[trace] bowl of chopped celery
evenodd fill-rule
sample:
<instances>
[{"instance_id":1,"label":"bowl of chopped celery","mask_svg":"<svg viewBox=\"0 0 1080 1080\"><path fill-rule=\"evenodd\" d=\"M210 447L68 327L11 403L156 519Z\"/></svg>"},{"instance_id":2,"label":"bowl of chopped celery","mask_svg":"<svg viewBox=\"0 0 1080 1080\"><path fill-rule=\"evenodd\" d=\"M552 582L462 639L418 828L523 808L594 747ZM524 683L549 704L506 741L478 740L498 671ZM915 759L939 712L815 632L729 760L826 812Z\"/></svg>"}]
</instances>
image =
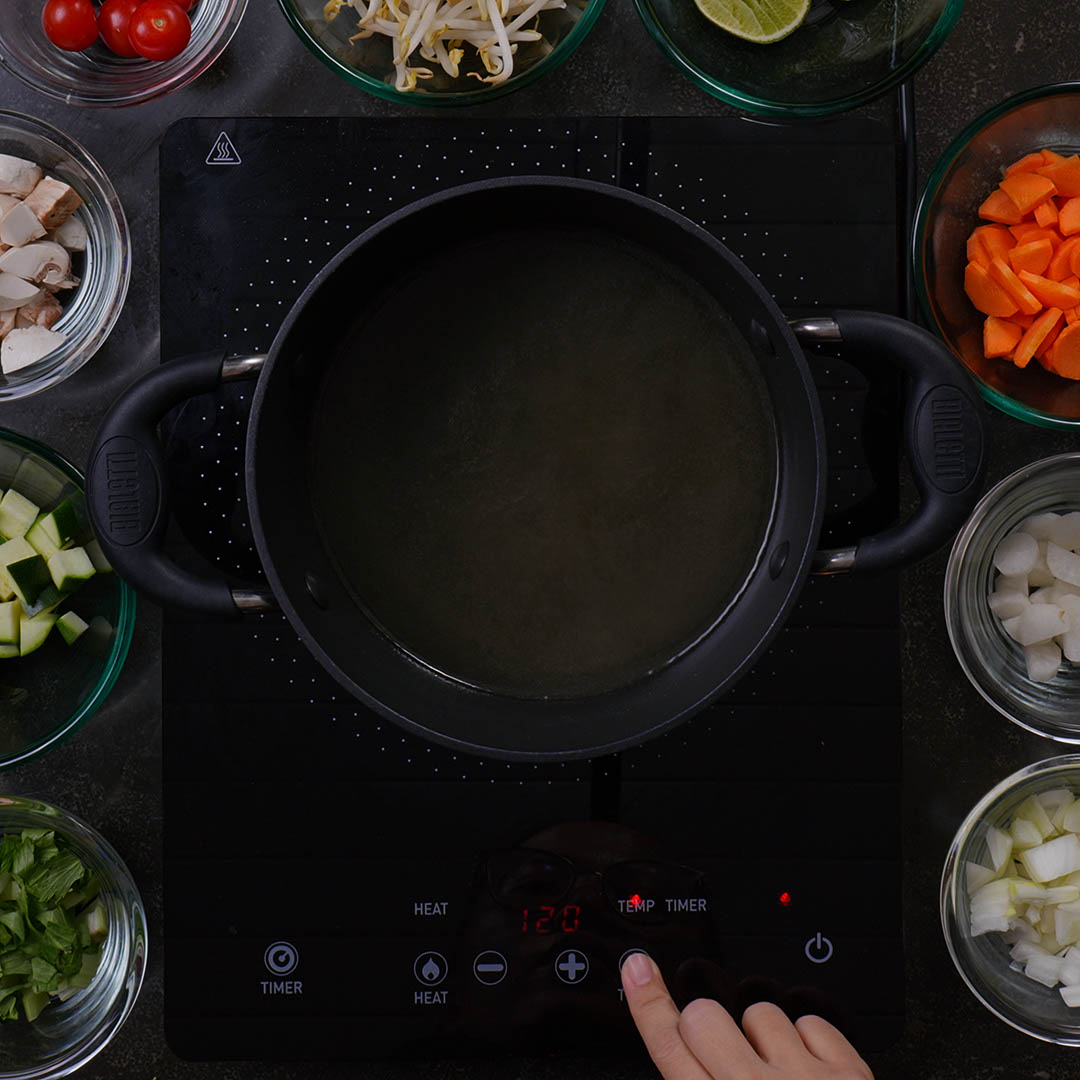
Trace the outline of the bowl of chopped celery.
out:
<instances>
[{"instance_id":1,"label":"bowl of chopped celery","mask_svg":"<svg viewBox=\"0 0 1080 1080\"><path fill-rule=\"evenodd\" d=\"M127 1018L139 993L145 967L147 942L144 909L138 890L119 854L93 828L64 811L28 798L0 795L0 1080L42 1080L70 1075L100 1052Z\"/></svg>"},{"instance_id":2,"label":"bowl of chopped celery","mask_svg":"<svg viewBox=\"0 0 1080 1080\"><path fill-rule=\"evenodd\" d=\"M0 429L0 770L43 753L72 734L100 707L117 679L129 649L135 616L135 594L107 565L87 525L82 473L55 451L11 430Z\"/></svg>"},{"instance_id":3,"label":"bowl of chopped celery","mask_svg":"<svg viewBox=\"0 0 1080 1080\"><path fill-rule=\"evenodd\" d=\"M977 803L960 827L948 853L941 882L940 913L946 944L962 979L984 1006L1011 1027L1043 1041L1080 1047L1080 754L1056 757L1032 764L1003 780Z\"/></svg>"},{"instance_id":4,"label":"bowl of chopped celery","mask_svg":"<svg viewBox=\"0 0 1080 1080\"><path fill-rule=\"evenodd\" d=\"M352 84L385 99L411 105L460 106L486 102L528 85L555 68L579 46L597 20L606 0L506 0L490 5L481 0L401 0L392 4L378 0L279 0L284 14L303 42L329 67Z\"/></svg>"}]
</instances>

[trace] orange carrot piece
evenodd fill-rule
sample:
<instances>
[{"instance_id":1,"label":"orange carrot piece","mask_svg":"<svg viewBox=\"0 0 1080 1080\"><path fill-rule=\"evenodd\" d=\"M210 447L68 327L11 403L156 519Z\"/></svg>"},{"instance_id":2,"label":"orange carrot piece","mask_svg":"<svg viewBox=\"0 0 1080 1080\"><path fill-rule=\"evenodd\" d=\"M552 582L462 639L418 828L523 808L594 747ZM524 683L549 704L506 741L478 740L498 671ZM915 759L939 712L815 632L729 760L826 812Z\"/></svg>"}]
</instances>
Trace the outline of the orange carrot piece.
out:
<instances>
[{"instance_id":1,"label":"orange carrot piece","mask_svg":"<svg viewBox=\"0 0 1080 1080\"><path fill-rule=\"evenodd\" d=\"M1036 222L1043 228L1049 228L1057 224L1059 217L1059 211L1056 203L1052 198L1041 203L1035 208L1034 215Z\"/></svg>"},{"instance_id":2,"label":"orange carrot piece","mask_svg":"<svg viewBox=\"0 0 1080 1080\"><path fill-rule=\"evenodd\" d=\"M1045 358L1049 358L1051 365L1053 364L1053 360L1050 354L1062 327L1065 324L1063 318L1053 327L1043 340L1042 344L1036 350L1034 357L1041 362ZM1054 370L1052 365L1050 370Z\"/></svg>"},{"instance_id":3,"label":"orange carrot piece","mask_svg":"<svg viewBox=\"0 0 1080 1080\"><path fill-rule=\"evenodd\" d=\"M1023 334L1022 329L1008 320L991 316L984 321L984 354L986 358L990 358L1008 356L1013 350Z\"/></svg>"},{"instance_id":4,"label":"orange carrot piece","mask_svg":"<svg viewBox=\"0 0 1080 1080\"><path fill-rule=\"evenodd\" d=\"M1063 312L1056 308L1050 308L1043 312L1021 338L1014 351L1013 360L1017 367L1025 368L1046 337L1056 326L1063 317Z\"/></svg>"},{"instance_id":5,"label":"orange carrot piece","mask_svg":"<svg viewBox=\"0 0 1080 1080\"><path fill-rule=\"evenodd\" d=\"M1016 242L1009 229L1001 225L985 225L975 228L969 238L967 244L967 256L969 261L977 261L988 269L991 261L996 256L1005 259Z\"/></svg>"},{"instance_id":6,"label":"orange carrot piece","mask_svg":"<svg viewBox=\"0 0 1080 1080\"><path fill-rule=\"evenodd\" d=\"M1080 231L1080 196L1069 199L1060 209L1058 227L1063 236L1068 237Z\"/></svg>"},{"instance_id":7,"label":"orange carrot piece","mask_svg":"<svg viewBox=\"0 0 1080 1080\"><path fill-rule=\"evenodd\" d=\"M1059 282L1022 270L1018 274L1019 278L1032 294L1044 307L1064 309L1080 304L1080 290L1070 288L1063 282Z\"/></svg>"},{"instance_id":8,"label":"orange carrot piece","mask_svg":"<svg viewBox=\"0 0 1080 1080\"><path fill-rule=\"evenodd\" d=\"M1062 330L1058 336L1053 349L1052 357L1053 369L1057 374L1070 379L1080 379L1080 323L1072 323Z\"/></svg>"},{"instance_id":9,"label":"orange carrot piece","mask_svg":"<svg viewBox=\"0 0 1080 1080\"><path fill-rule=\"evenodd\" d=\"M1053 255L1053 248L1049 240L1044 238L1037 240L1018 244L1008 252L1008 260L1013 269L1017 272L1024 270L1040 276L1047 268Z\"/></svg>"},{"instance_id":10,"label":"orange carrot piece","mask_svg":"<svg viewBox=\"0 0 1080 1080\"><path fill-rule=\"evenodd\" d=\"M1039 239L1048 239L1055 250L1064 241L1055 227L1041 228L1035 221L1027 220L1015 226L1009 226L1006 231L1019 243L1028 242ZM1005 226L996 225L992 226L982 226L979 228L992 228L1001 229Z\"/></svg>"},{"instance_id":11,"label":"orange carrot piece","mask_svg":"<svg viewBox=\"0 0 1080 1080\"><path fill-rule=\"evenodd\" d=\"M991 278L987 269L975 262L969 262L965 271L965 291L977 310L987 315L1006 317L1018 312L1018 306L1011 296L995 281Z\"/></svg>"},{"instance_id":12,"label":"orange carrot piece","mask_svg":"<svg viewBox=\"0 0 1080 1080\"><path fill-rule=\"evenodd\" d=\"M1007 227L1010 232L1017 242L1023 242L1030 233L1039 232L1043 227L1039 225L1036 221L1029 219ZM988 228L992 226L981 226L984 228Z\"/></svg>"},{"instance_id":13,"label":"orange carrot piece","mask_svg":"<svg viewBox=\"0 0 1080 1080\"><path fill-rule=\"evenodd\" d=\"M1059 193L1058 189L1049 177L1033 173L1023 172L1004 178L999 185L1000 190L1004 191L1015 204L1022 215L1030 213L1041 203Z\"/></svg>"},{"instance_id":14,"label":"orange carrot piece","mask_svg":"<svg viewBox=\"0 0 1080 1080\"><path fill-rule=\"evenodd\" d=\"M1053 182L1059 195L1070 197L1080 196L1080 157L1075 155L1046 165L1040 168L1037 174Z\"/></svg>"},{"instance_id":15,"label":"orange carrot piece","mask_svg":"<svg viewBox=\"0 0 1080 1080\"><path fill-rule=\"evenodd\" d=\"M1048 149L1041 149L1040 153L1046 165L1060 163L1066 160L1064 156Z\"/></svg>"},{"instance_id":16,"label":"orange carrot piece","mask_svg":"<svg viewBox=\"0 0 1080 1080\"><path fill-rule=\"evenodd\" d=\"M1019 172L1033 172L1048 164L1041 152L1034 152L1028 154L1009 165L1004 171L1004 176L1007 177Z\"/></svg>"},{"instance_id":17,"label":"orange carrot piece","mask_svg":"<svg viewBox=\"0 0 1080 1080\"><path fill-rule=\"evenodd\" d=\"M1080 291L1080 276L1075 274L1061 281L1061 284L1068 288L1075 289Z\"/></svg>"},{"instance_id":18,"label":"orange carrot piece","mask_svg":"<svg viewBox=\"0 0 1080 1080\"><path fill-rule=\"evenodd\" d=\"M1073 254L1080 245L1080 236L1068 237L1057 249L1044 275L1053 280L1061 281L1070 276L1072 272L1071 261Z\"/></svg>"},{"instance_id":19,"label":"orange carrot piece","mask_svg":"<svg viewBox=\"0 0 1080 1080\"><path fill-rule=\"evenodd\" d=\"M1027 314L1037 315L1045 305L1033 294L1025 283L1011 269L1001 258L995 257L991 262L989 272L992 278L1008 292L1021 311Z\"/></svg>"},{"instance_id":20,"label":"orange carrot piece","mask_svg":"<svg viewBox=\"0 0 1080 1080\"><path fill-rule=\"evenodd\" d=\"M1034 321L1034 316L1022 313L1018 309L1015 313L1007 317L1008 321L1012 322L1023 329L1029 328Z\"/></svg>"},{"instance_id":21,"label":"orange carrot piece","mask_svg":"<svg viewBox=\"0 0 1080 1080\"><path fill-rule=\"evenodd\" d=\"M1065 311L1065 320L1070 325L1080 321L1080 307L1075 307Z\"/></svg>"},{"instance_id":22,"label":"orange carrot piece","mask_svg":"<svg viewBox=\"0 0 1080 1080\"><path fill-rule=\"evenodd\" d=\"M979 208L978 213L981 218L1009 225L1015 225L1021 222L1023 215L1010 197L999 188L992 192Z\"/></svg>"}]
</instances>

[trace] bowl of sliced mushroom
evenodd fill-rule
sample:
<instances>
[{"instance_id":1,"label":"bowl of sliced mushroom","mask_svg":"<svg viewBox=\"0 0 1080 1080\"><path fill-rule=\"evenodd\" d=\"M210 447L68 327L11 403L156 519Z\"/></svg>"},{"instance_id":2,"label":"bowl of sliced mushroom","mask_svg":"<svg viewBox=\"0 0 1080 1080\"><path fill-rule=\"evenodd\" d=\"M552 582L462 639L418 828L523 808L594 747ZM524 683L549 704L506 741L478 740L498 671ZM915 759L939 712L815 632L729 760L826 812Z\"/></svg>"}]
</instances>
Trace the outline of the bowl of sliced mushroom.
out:
<instances>
[{"instance_id":1,"label":"bowl of sliced mushroom","mask_svg":"<svg viewBox=\"0 0 1080 1080\"><path fill-rule=\"evenodd\" d=\"M29 116L0 110L0 402L37 393L67 378L92 358L111 332L126 297L131 272L127 223L116 193L100 166L83 148L61 132Z\"/></svg>"}]
</instances>

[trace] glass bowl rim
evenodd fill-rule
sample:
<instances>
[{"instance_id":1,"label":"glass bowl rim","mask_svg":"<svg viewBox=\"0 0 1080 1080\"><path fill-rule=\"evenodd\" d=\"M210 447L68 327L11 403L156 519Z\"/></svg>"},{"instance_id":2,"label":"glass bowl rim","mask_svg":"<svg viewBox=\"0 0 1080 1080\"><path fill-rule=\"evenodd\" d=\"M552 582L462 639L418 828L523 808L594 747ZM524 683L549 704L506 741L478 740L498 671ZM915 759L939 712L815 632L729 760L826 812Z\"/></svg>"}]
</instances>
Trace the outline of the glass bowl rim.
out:
<instances>
[{"instance_id":1,"label":"glass bowl rim","mask_svg":"<svg viewBox=\"0 0 1080 1080\"><path fill-rule=\"evenodd\" d=\"M15 755L0 760L0 771L37 758L64 741L85 724L99 708L113 687L127 658L133 635L136 605L136 597L133 589L114 572L115 579L120 588L119 606L120 612L113 642L108 658L95 686L88 696L80 702L74 712L46 733L28 744ZM85 479L81 471L59 452L29 437L0 426L0 442L7 443L39 456L85 490Z\"/></svg>"},{"instance_id":2,"label":"glass bowl rim","mask_svg":"<svg viewBox=\"0 0 1080 1080\"><path fill-rule=\"evenodd\" d=\"M221 21L204 51L188 57L189 63L178 69L170 79L143 88L138 91L97 97L69 87L66 91L34 81L33 75L37 65L27 63L19 56L10 56L6 50L0 50L0 67L31 89L54 101L73 106L95 108L112 108L134 106L156 100L183 88L206 72L228 48L245 15L249 0L224 0L232 6L225 9Z\"/></svg>"},{"instance_id":3,"label":"glass bowl rim","mask_svg":"<svg viewBox=\"0 0 1080 1080\"><path fill-rule=\"evenodd\" d=\"M635 8L647 31L671 63L694 84L711 95L733 106L764 116L793 119L834 116L866 104L901 84L936 53L951 32L964 8L965 0L946 0L932 31L905 62L886 77L852 94L813 103L785 102L738 90L710 75L688 59L669 37L653 11L653 0L634 0Z\"/></svg>"},{"instance_id":4,"label":"glass bowl rim","mask_svg":"<svg viewBox=\"0 0 1080 1080\"><path fill-rule=\"evenodd\" d=\"M28 795L1 795L0 800L0 819L6 809L14 809L41 820L41 826L53 826L57 832L75 837L79 842L101 854L111 873L123 879L122 886L133 894L134 901L127 924L136 924L134 938L141 941L141 953L133 949L132 960L141 955L141 964L132 964L131 971L134 981L121 1013L109 1027L94 1029L85 1035L77 1053L67 1052L64 1057L43 1067L32 1067L12 1072L0 1073L0 1080L21 1080L27 1078L45 1080L67 1076L80 1069L101 1053L128 1019L140 994L145 979L149 937L145 902L130 869L111 843L100 831L79 816L52 803Z\"/></svg>"},{"instance_id":5,"label":"glass bowl rim","mask_svg":"<svg viewBox=\"0 0 1080 1080\"><path fill-rule=\"evenodd\" d=\"M125 211L109 175L93 155L75 139L53 125L34 116L20 111L0 108L0 126L10 120L16 128L21 126L52 144L75 161L87 174L107 205L112 218L107 230L116 250L114 254L119 265L117 289L111 298L105 317L98 325L89 328L80 339L71 339L59 348L70 350L81 341L83 346L76 361L54 362L38 376L18 385L17 391L0 397L0 402L12 402L35 395L63 382L86 365L107 341L122 313L129 293L132 268L130 232Z\"/></svg>"},{"instance_id":6,"label":"glass bowl rim","mask_svg":"<svg viewBox=\"0 0 1080 1080\"><path fill-rule=\"evenodd\" d=\"M1067 465L1080 465L1080 451L1072 451L1041 458L1022 466L1005 476L982 496L957 535L949 554L943 585L944 618L949 639L955 658L971 684L985 701L1004 717L1030 733L1067 745L1080 745L1080 729L1072 736L1047 731L1035 722L1009 710L989 694L963 655L957 640L960 618L959 578L960 569L975 534L985 521L989 508L1005 491L1028 481L1041 472Z\"/></svg>"},{"instance_id":7,"label":"glass bowl rim","mask_svg":"<svg viewBox=\"0 0 1080 1080\"><path fill-rule=\"evenodd\" d=\"M911 270L920 316L939 338L948 344L948 339L935 315L921 269L925 256L924 236L929 216L930 204L944 178L971 140L986 127L1017 107L1051 96L1080 94L1080 80L1041 85L1023 90L987 108L968 124L949 144L934 164L920 196L913 223L911 239ZM964 363L964 367L985 400L1006 414L1036 426L1055 429L1075 430L1080 427L1080 418L1063 417L1026 406L988 385Z\"/></svg>"},{"instance_id":8,"label":"glass bowl rim","mask_svg":"<svg viewBox=\"0 0 1080 1080\"><path fill-rule=\"evenodd\" d=\"M1080 1034L1070 1040L1032 1030L1016 1020L1004 1015L988 1002L971 981L957 954L949 927L952 894L960 888L959 855L964 845L992 805L1023 783L1065 769L1074 768L1080 771L1080 753L1072 753L1039 760L1017 770L999 782L978 800L957 828L944 860L939 889L939 919L947 950L957 972L974 997L993 1015L1019 1032L1044 1042L1064 1046L1080 1046Z\"/></svg>"},{"instance_id":9,"label":"glass bowl rim","mask_svg":"<svg viewBox=\"0 0 1080 1080\"><path fill-rule=\"evenodd\" d=\"M582 14L566 36L549 55L517 76L512 75L507 81L477 90L440 92L418 95L412 92L404 92L357 69L344 64L311 35L295 9L293 0L278 0L278 4L290 26L311 52L328 67L351 84L384 100L419 107L436 107L466 106L492 101L531 84L563 63L581 44L601 14L607 0L589 0Z\"/></svg>"}]
</instances>

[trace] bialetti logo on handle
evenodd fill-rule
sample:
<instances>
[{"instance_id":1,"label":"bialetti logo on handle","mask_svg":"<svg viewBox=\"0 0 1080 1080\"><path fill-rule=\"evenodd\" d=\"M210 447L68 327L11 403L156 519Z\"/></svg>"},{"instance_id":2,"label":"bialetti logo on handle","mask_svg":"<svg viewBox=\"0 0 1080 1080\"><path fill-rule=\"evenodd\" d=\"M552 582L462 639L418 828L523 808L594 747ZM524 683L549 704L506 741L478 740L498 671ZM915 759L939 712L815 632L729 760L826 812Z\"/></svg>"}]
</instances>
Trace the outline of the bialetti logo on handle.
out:
<instances>
[{"instance_id":1,"label":"bialetti logo on handle","mask_svg":"<svg viewBox=\"0 0 1080 1080\"><path fill-rule=\"evenodd\" d=\"M964 400L958 396L944 399L937 398L932 403L933 456L935 477L937 481L956 481L964 478L966 474L964 407Z\"/></svg>"},{"instance_id":2,"label":"bialetti logo on handle","mask_svg":"<svg viewBox=\"0 0 1080 1080\"><path fill-rule=\"evenodd\" d=\"M105 455L105 476L108 495L108 529L111 535L125 536L142 530L138 456L135 447L110 449Z\"/></svg>"},{"instance_id":3,"label":"bialetti logo on handle","mask_svg":"<svg viewBox=\"0 0 1080 1080\"><path fill-rule=\"evenodd\" d=\"M240 165L242 160L230 138L226 132L222 131L218 137L206 159L206 165Z\"/></svg>"}]
</instances>

